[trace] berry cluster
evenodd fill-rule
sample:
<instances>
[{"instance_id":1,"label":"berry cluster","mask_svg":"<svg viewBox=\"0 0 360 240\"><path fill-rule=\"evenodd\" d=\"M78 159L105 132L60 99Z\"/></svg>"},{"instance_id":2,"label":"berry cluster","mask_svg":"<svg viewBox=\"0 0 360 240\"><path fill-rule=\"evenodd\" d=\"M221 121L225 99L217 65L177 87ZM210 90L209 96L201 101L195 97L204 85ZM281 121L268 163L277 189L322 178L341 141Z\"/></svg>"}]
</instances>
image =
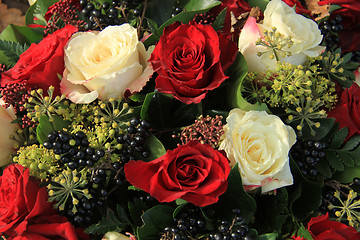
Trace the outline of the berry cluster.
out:
<instances>
[{"instance_id":1,"label":"berry cluster","mask_svg":"<svg viewBox=\"0 0 360 240\"><path fill-rule=\"evenodd\" d=\"M335 46L338 46L340 39L337 33L344 29L343 28L342 21L342 17L338 15L328 21L325 21L319 26L322 34L323 34L323 41L325 44L327 48L331 48Z\"/></svg>"},{"instance_id":2,"label":"berry cluster","mask_svg":"<svg viewBox=\"0 0 360 240\"><path fill-rule=\"evenodd\" d=\"M174 218L174 225L170 227L166 227L163 232L160 239L163 240L177 239L181 240L196 239L199 237L207 236L209 240L242 240L246 239L248 240L253 239L249 232L249 227L244 222L244 220L240 213L240 209L233 209L233 217L231 221L224 220L220 220L214 224L214 230L209 230L207 227L207 222L200 209L191 205L179 214L179 218Z\"/></svg>"},{"instance_id":3,"label":"berry cluster","mask_svg":"<svg viewBox=\"0 0 360 240\"><path fill-rule=\"evenodd\" d=\"M291 154L296 162L301 171L304 176L310 178L310 179L314 179L318 176L318 171L316 169L317 163L323 158L325 158L325 154L324 149L328 147L328 145L326 142L316 141L317 142L310 141L304 142L298 141L293 147L291 150Z\"/></svg>"},{"instance_id":4,"label":"berry cluster","mask_svg":"<svg viewBox=\"0 0 360 240\"><path fill-rule=\"evenodd\" d=\"M89 20L84 27L87 30L100 30L110 25L119 25L125 22L128 22L129 18L134 17L140 17L143 10L142 1L140 0L124 1L126 0L113 0L112 3L105 2L100 5L95 5L87 0L80 0L80 6L82 7L81 14Z\"/></svg>"},{"instance_id":5,"label":"berry cluster","mask_svg":"<svg viewBox=\"0 0 360 240\"><path fill-rule=\"evenodd\" d=\"M192 237L206 233L206 229L205 227L206 223L199 208L198 208L190 204L188 208L187 206L179 215L179 217L174 218L174 225L170 227L165 227L160 240L166 240L175 239L184 240L193 239Z\"/></svg>"},{"instance_id":6,"label":"berry cluster","mask_svg":"<svg viewBox=\"0 0 360 240\"><path fill-rule=\"evenodd\" d=\"M249 234L249 226L245 223L244 222L244 218L242 217L239 209L233 209L233 212L234 216L231 222L224 220L218 222L217 231L210 233L209 238L211 240L250 240L254 238Z\"/></svg>"},{"instance_id":7,"label":"berry cluster","mask_svg":"<svg viewBox=\"0 0 360 240\"><path fill-rule=\"evenodd\" d=\"M126 133L120 134L116 137L117 142L122 145L122 149L117 151L122 155L119 161L114 163L113 166L116 169L120 169L121 165L131 160L136 160L136 154L140 154L142 158L146 158L149 156L149 152L146 148L145 144L145 140L147 139L150 134L149 129L150 131L150 124L145 120L140 120L134 117L130 121L130 126L127 126Z\"/></svg>"},{"instance_id":8,"label":"berry cluster","mask_svg":"<svg viewBox=\"0 0 360 240\"><path fill-rule=\"evenodd\" d=\"M105 155L105 151L101 149L95 149L89 146L89 142L86 135L83 131L78 131L73 134L63 131L53 131L47 136L47 140L43 144L45 148L49 149L53 149L54 153L60 156L60 164L66 164L71 169L75 169L79 167L92 166L102 157Z\"/></svg>"}]
</instances>

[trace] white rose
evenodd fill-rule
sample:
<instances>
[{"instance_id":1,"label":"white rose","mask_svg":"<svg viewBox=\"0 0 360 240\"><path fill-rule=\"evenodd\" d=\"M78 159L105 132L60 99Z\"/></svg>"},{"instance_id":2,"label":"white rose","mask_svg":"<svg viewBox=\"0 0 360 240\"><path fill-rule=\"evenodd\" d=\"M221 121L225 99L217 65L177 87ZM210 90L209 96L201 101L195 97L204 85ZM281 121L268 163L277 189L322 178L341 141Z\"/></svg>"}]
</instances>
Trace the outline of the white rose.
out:
<instances>
[{"instance_id":1,"label":"white rose","mask_svg":"<svg viewBox=\"0 0 360 240\"><path fill-rule=\"evenodd\" d=\"M72 101L76 103L88 103L93 101L97 98L104 100L111 98L122 98L127 89L131 92L140 91L149 79L153 72L152 68L147 62L151 54L146 51L142 42L138 41L137 30L127 23L119 26L110 26L99 32L80 32L73 34L65 47L65 69L61 83L61 91Z\"/></svg>"},{"instance_id":2,"label":"white rose","mask_svg":"<svg viewBox=\"0 0 360 240\"><path fill-rule=\"evenodd\" d=\"M296 13L294 10L281 0L271 0L268 4L264 12L264 18L263 23L257 25L255 18L249 17L239 37L239 50L244 56L248 64L249 71L263 73L266 69L275 70L277 63L276 64L277 58L270 58L271 53L270 48L255 44L260 38L264 39L264 30L271 31L275 26L276 32L282 34L278 37L283 40L284 40L290 37L293 43L292 45L285 45L283 48L284 52L278 51L278 60L284 62L296 65L300 65L306 62L306 56L313 57L319 56L319 54L326 48L318 45L322 42L322 36L320 31L316 22L301 15ZM281 55L286 52L291 54L291 56L283 56ZM262 55L258 57L258 53L262 53Z\"/></svg>"},{"instance_id":3,"label":"white rose","mask_svg":"<svg viewBox=\"0 0 360 240\"><path fill-rule=\"evenodd\" d=\"M117 232L108 232L103 236L102 240L129 240L132 238L128 238L130 237L124 235Z\"/></svg>"},{"instance_id":4,"label":"white rose","mask_svg":"<svg viewBox=\"0 0 360 240\"><path fill-rule=\"evenodd\" d=\"M227 123L224 128L225 132L225 138L220 145L219 149L225 150L232 166L238 163L239 169L245 189L252 189L262 186L262 193L285 186L293 184L293 179L290 170L288 153L291 147L296 141L296 136L295 132L291 127L284 124L278 116L268 114L264 111L244 111L237 108L231 110L227 119Z\"/></svg>"},{"instance_id":5,"label":"white rose","mask_svg":"<svg viewBox=\"0 0 360 240\"><path fill-rule=\"evenodd\" d=\"M0 134L1 138L0 143L0 167L8 165L11 161L11 154L16 150L12 147L14 146L14 142L10 138L15 132L19 127L17 124L10 123L16 119L15 110L11 107L5 108L2 106L6 103L1 99L0 100Z\"/></svg>"}]
</instances>

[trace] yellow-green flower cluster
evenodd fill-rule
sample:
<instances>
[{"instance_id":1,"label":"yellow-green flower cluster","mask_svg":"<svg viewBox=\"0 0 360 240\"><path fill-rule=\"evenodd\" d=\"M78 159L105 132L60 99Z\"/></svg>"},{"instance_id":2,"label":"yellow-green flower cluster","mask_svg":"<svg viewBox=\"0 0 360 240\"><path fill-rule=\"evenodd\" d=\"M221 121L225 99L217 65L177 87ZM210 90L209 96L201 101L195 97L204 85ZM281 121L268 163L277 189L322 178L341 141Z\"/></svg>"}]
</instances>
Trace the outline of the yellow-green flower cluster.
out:
<instances>
[{"instance_id":1,"label":"yellow-green flower cluster","mask_svg":"<svg viewBox=\"0 0 360 240\"><path fill-rule=\"evenodd\" d=\"M30 146L25 147L21 147L18 151L18 155L13 158L13 160L21 165L30 169L30 175L43 180L48 179L54 174L58 171L58 165L54 153L43 147L35 144Z\"/></svg>"}]
</instances>

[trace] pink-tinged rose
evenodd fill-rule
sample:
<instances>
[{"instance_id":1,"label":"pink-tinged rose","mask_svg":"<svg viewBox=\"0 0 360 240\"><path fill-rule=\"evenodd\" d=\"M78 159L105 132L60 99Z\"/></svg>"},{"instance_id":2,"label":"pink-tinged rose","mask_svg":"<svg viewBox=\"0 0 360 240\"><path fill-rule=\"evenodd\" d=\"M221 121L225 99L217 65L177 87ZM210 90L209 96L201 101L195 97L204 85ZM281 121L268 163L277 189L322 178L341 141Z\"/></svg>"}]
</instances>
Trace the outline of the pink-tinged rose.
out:
<instances>
[{"instance_id":1,"label":"pink-tinged rose","mask_svg":"<svg viewBox=\"0 0 360 240\"><path fill-rule=\"evenodd\" d=\"M19 59L15 66L2 74L2 78L0 81L2 88L8 84L19 83L26 82L29 89L40 88L46 91L51 86L55 86L55 95L60 95L60 80L58 74L62 75L64 68L64 47L68 40L72 35L73 33L78 31L78 29L71 25L66 25L65 27L47 36L37 44L33 43L25 52L21 54Z\"/></svg>"},{"instance_id":2,"label":"pink-tinged rose","mask_svg":"<svg viewBox=\"0 0 360 240\"><path fill-rule=\"evenodd\" d=\"M339 124L340 128L347 127L349 131L348 135L346 139L347 140L354 135L360 134L360 88L358 84L354 83L351 87L343 90L340 97L338 102L335 107L328 113L328 117L337 119L336 120Z\"/></svg>"},{"instance_id":3,"label":"pink-tinged rose","mask_svg":"<svg viewBox=\"0 0 360 240\"><path fill-rule=\"evenodd\" d=\"M11 154L15 152L14 146L15 142L11 139L10 138L15 132L15 131L20 128L18 124L12 123L16 118L15 112L13 108L13 107L4 108L5 103L1 98L0 101L0 125L1 123L0 132L1 139L0 142L0 167L8 165L11 161Z\"/></svg>"},{"instance_id":4,"label":"pink-tinged rose","mask_svg":"<svg viewBox=\"0 0 360 240\"><path fill-rule=\"evenodd\" d=\"M137 34L137 30L127 23L119 26L109 26L100 32L80 32L73 35L65 47L65 69L61 83L61 91L72 101L76 103L89 103L98 98L102 100L113 98L123 98L126 91L135 92L141 90L153 73L151 66L147 62L151 53L146 52L144 45L138 39Z\"/></svg>"},{"instance_id":5,"label":"pink-tinged rose","mask_svg":"<svg viewBox=\"0 0 360 240\"><path fill-rule=\"evenodd\" d=\"M150 162L136 161L131 161L125 164L124 168L126 179L134 186L140 188L149 193L160 202L171 202L180 198L201 207L209 205L217 202L219 196L225 192L227 188L227 179L230 172L229 162L222 152L214 149L209 144L202 144L197 141L189 141L187 144L178 146L175 150L168 150L166 154L157 159Z\"/></svg>"},{"instance_id":6,"label":"pink-tinged rose","mask_svg":"<svg viewBox=\"0 0 360 240\"><path fill-rule=\"evenodd\" d=\"M239 50L244 56L247 62L250 71L262 73L268 69L275 70L277 65L277 61L285 62L296 65L301 65L306 61L307 57L316 57L326 48L319 46L322 40L322 36L317 24L314 21L296 13L293 8L290 7L285 3L280 0L271 0L268 4L264 12L264 18L263 23L257 24L255 18L249 17L244 26L239 38ZM264 41L266 40L264 33L266 31L273 31L274 27L279 35L277 40L286 42L290 38L293 44L286 44L282 47L281 51L277 50L276 57L273 56L273 51L267 47L262 45L257 45L256 42L261 39Z\"/></svg>"},{"instance_id":7,"label":"pink-tinged rose","mask_svg":"<svg viewBox=\"0 0 360 240\"><path fill-rule=\"evenodd\" d=\"M223 72L234 62L236 55L236 44L224 36L217 32L209 25L196 24L195 22L188 24L184 24L177 22L165 28L164 32L154 50L149 60L155 70L159 74L155 80L156 88L161 92L171 94L177 99L187 104L198 103L205 97L209 90L213 90L220 86L228 77Z\"/></svg>"}]
</instances>

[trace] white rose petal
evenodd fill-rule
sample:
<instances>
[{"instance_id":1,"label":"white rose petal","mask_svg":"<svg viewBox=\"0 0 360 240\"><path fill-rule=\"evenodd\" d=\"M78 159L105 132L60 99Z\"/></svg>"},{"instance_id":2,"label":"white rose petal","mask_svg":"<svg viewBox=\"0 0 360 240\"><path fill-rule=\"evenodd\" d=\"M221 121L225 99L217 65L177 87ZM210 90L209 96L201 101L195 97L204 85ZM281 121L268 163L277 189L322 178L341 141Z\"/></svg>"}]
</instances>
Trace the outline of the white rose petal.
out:
<instances>
[{"instance_id":1,"label":"white rose petal","mask_svg":"<svg viewBox=\"0 0 360 240\"><path fill-rule=\"evenodd\" d=\"M147 61L150 56L150 51L146 52L145 48L142 42L138 41L136 29L127 23L119 26L110 26L99 32L79 32L74 34L70 39L65 47L65 69L61 85L62 93L66 95L70 100L76 103L89 103L97 98L104 100L111 98L122 98L127 88L131 92L140 91L149 79L153 72L152 68L149 68Z\"/></svg>"},{"instance_id":2,"label":"white rose petal","mask_svg":"<svg viewBox=\"0 0 360 240\"><path fill-rule=\"evenodd\" d=\"M262 186L262 192L267 192L277 188L293 184L293 179L290 171L288 154L291 147L296 141L296 136L295 132L291 127L284 124L277 116L268 114L264 111L244 111L240 109L231 110L227 119L227 124L224 128L225 132L225 138L220 145L219 149L225 150L232 166L238 163L240 173L246 189Z\"/></svg>"},{"instance_id":3,"label":"white rose petal","mask_svg":"<svg viewBox=\"0 0 360 240\"><path fill-rule=\"evenodd\" d=\"M275 70L277 63L275 58L271 59L269 49L263 46L256 45L257 40L264 37L264 30L271 31L275 27L277 32L281 34L281 38L286 38L290 37L293 43L291 47L284 47L283 50L291 53L291 56L283 57L279 54L279 61L296 65L300 65L305 63L307 56L312 57L319 56L322 51L326 48L318 45L322 42L322 36L320 31L316 22L301 15L296 13L294 10L281 0L271 0L268 4L264 12L264 19L262 23L256 24L255 18L249 17L239 37L239 51L244 55L249 67L249 71L263 73L266 69ZM264 53L259 57L258 53Z\"/></svg>"},{"instance_id":4,"label":"white rose petal","mask_svg":"<svg viewBox=\"0 0 360 240\"><path fill-rule=\"evenodd\" d=\"M14 134L16 130L20 127L16 124L11 123L12 121L16 119L15 111L12 107L4 108L3 105L5 104L3 100L1 98L0 101L0 125L1 123L0 132L1 137L0 146L0 167L8 165L11 161L11 155L14 151L13 147L14 143L10 138L10 136Z\"/></svg>"}]
</instances>

